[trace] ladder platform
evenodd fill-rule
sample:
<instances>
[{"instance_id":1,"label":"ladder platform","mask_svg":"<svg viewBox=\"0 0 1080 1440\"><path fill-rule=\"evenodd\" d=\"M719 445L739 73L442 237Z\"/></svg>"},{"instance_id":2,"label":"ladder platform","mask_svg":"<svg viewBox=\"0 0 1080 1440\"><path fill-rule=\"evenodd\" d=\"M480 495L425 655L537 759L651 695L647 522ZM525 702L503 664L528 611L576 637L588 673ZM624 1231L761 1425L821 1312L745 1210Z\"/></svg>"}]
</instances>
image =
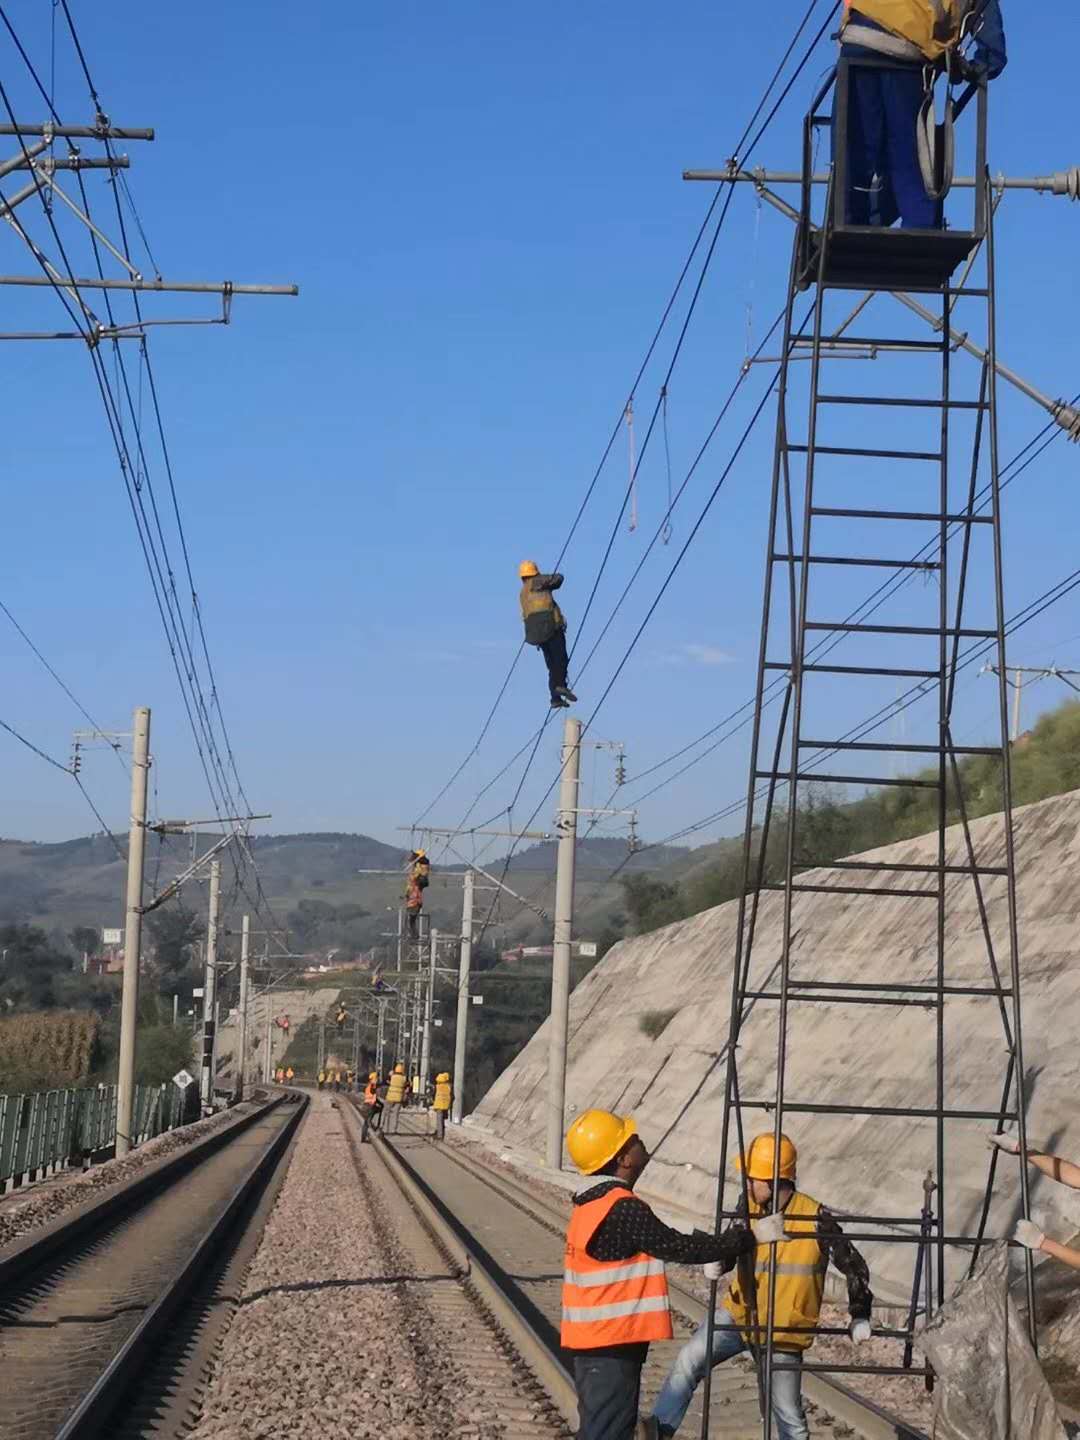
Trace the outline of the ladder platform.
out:
<instances>
[{"instance_id":1,"label":"ladder platform","mask_svg":"<svg viewBox=\"0 0 1080 1440\"><path fill-rule=\"evenodd\" d=\"M877 291L906 291L941 292L978 243L978 234L968 231L928 230L845 225L832 228L828 236L824 272L820 277L826 287L854 287ZM809 229L801 288L808 288L818 280L821 269L821 229L815 226Z\"/></svg>"}]
</instances>

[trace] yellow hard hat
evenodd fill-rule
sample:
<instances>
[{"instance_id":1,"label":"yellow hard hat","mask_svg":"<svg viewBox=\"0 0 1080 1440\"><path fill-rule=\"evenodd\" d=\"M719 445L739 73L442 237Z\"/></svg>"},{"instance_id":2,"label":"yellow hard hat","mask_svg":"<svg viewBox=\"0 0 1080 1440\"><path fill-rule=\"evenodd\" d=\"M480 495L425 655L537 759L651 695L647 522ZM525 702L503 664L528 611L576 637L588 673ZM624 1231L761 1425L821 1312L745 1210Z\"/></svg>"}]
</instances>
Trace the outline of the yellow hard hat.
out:
<instances>
[{"instance_id":1,"label":"yellow hard hat","mask_svg":"<svg viewBox=\"0 0 1080 1440\"><path fill-rule=\"evenodd\" d=\"M567 1147L572 1160L582 1174L591 1175L607 1165L618 1153L630 1138L637 1134L635 1122L630 1116L620 1117L610 1112L594 1109L590 1109L579 1116L570 1127L566 1137Z\"/></svg>"},{"instance_id":2,"label":"yellow hard hat","mask_svg":"<svg viewBox=\"0 0 1080 1440\"><path fill-rule=\"evenodd\" d=\"M448 1072L442 1072L436 1076L436 1083L447 1082L450 1080L450 1076Z\"/></svg>"},{"instance_id":3,"label":"yellow hard hat","mask_svg":"<svg viewBox=\"0 0 1080 1440\"><path fill-rule=\"evenodd\" d=\"M775 1140L773 1132L766 1132L753 1137L748 1149L745 1166L748 1178L772 1182L774 1174ZM796 1174L797 1152L795 1145L786 1135L781 1135L779 1175L781 1179L793 1180ZM743 1156L736 1157L736 1167L741 1171L744 1167Z\"/></svg>"},{"instance_id":4,"label":"yellow hard hat","mask_svg":"<svg viewBox=\"0 0 1080 1440\"><path fill-rule=\"evenodd\" d=\"M373 1071L369 1073L369 1081L376 1081L378 1078L378 1071Z\"/></svg>"},{"instance_id":5,"label":"yellow hard hat","mask_svg":"<svg viewBox=\"0 0 1080 1440\"><path fill-rule=\"evenodd\" d=\"M519 566L519 578L525 578L535 576L539 574L539 569L535 561L529 560L525 560Z\"/></svg>"},{"instance_id":6,"label":"yellow hard hat","mask_svg":"<svg viewBox=\"0 0 1080 1440\"><path fill-rule=\"evenodd\" d=\"M426 858L426 850L422 849L419 849L414 852L418 860Z\"/></svg>"},{"instance_id":7,"label":"yellow hard hat","mask_svg":"<svg viewBox=\"0 0 1080 1440\"><path fill-rule=\"evenodd\" d=\"M405 1074L405 1068L403 1064L399 1062L394 1067L394 1074Z\"/></svg>"}]
</instances>

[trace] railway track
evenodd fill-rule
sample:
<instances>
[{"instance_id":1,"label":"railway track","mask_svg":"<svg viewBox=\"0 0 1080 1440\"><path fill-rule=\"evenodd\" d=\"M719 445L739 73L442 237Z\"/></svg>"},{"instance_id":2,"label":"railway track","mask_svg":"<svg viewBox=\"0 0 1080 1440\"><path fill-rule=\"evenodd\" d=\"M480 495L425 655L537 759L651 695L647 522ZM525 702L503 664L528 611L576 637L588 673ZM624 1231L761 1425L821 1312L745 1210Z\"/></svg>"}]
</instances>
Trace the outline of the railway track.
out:
<instances>
[{"instance_id":1,"label":"railway track","mask_svg":"<svg viewBox=\"0 0 1080 1440\"><path fill-rule=\"evenodd\" d=\"M567 1211L501 1170L483 1163L456 1144L435 1145L422 1133L415 1117L405 1116L403 1130L369 1149L388 1154L412 1188L415 1204L433 1212L445 1235L456 1241L487 1274L532 1333L531 1345L546 1350L549 1359L543 1380L572 1404L573 1383L559 1356L558 1329L561 1306L562 1251ZM862 1440L927 1440L923 1431L824 1375L807 1375L803 1381L815 1436L858 1436ZM710 1422L713 1433L727 1440L760 1440L761 1426L756 1381L749 1362L737 1361L714 1370ZM705 1314L705 1306L674 1280L671 1287L677 1342L687 1337ZM654 1346L642 1381L645 1405L655 1396L673 1356L669 1346ZM700 1431L702 1398L699 1390L682 1430L690 1436Z\"/></svg>"},{"instance_id":2,"label":"railway track","mask_svg":"<svg viewBox=\"0 0 1080 1440\"><path fill-rule=\"evenodd\" d=\"M576 1406L572 1383L528 1322L508 1298L473 1249L455 1234L423 1193L394 1148L383 1140L360 1147L359 1103L351 1096L341 1095L342 1109L348 1118L346 1133L365 1207L388 1250L403 1247L409 1254L412 1270L437 1278L425 1287L420 1303L428 1310L431 1333L452 1350L455 1366L466 1373L482 1393L485 1416L509 1440L569 1440L576 1427Z\"/></svg>"},{"instance_id":3,"label":"railway track","mask_svg":"<svg viewBox=\"0 0 1080 1440\"><path fill-rule=\"evenodd\" d=\"M195 1374L223 1314L210 1324L218 1283L256 1242L259 1224L291 1141L308 1102L299 1096L266 1104L158 1166L36 1231L0 1256L0 1360L4 1397L0 1413L0 1440L84 1440L88 1436L166 1433L179 1429Z\"/></svg>"}]
</instances>

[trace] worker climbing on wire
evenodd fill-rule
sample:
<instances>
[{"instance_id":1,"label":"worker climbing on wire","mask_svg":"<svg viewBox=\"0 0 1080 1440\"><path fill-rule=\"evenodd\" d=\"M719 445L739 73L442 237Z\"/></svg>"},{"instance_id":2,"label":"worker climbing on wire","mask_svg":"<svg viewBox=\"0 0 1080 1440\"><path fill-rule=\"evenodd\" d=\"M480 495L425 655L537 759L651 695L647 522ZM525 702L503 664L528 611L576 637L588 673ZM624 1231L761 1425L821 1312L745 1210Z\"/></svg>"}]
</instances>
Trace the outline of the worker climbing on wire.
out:
<instances>
[{"instance_id":1,"label":"worker climbing on wire","mask_svg":"<svg viewBox=\"0 0 1080 1440\"><path fill-rule=\"evenodd\" d=\"M542 650L548 671L551 708L567 708L578 698L567 686L568 658L566 640L566 621L552 593L562 586L564 577L559 574L541 574L535 561L527 560L518 566L521 583L520 602L525 631L525 642Z\"/></svg>"},{"instance_id":2,"label":"worker climbing on wire","mask_svg":"<svg viewBox=\"0 0 1080 1440\"><path fill-rule=\"evenodd\" d=\"M1027 1249L1048 1254L1071 1268L1080 1270L1080 1250L1063 1244L1046 1235L1036 1223L1028 1219L1021 1219L1016 1224L1012 1238ZM1025 1152L1028 1163L1052 1179L1069 1188L1080 1190L1080 1165L1029 1145ZM1018 1136L997 1132L987 1137L987 1144L1006 1154L1020 1156L1021 1148Z\"/></svg>"},{"instance_id":3,"label":"worker climbing on wire","mask_svg":"<svg viewBox=\"0 0 1080 1440\"><path fill-rule=\"evenodd\" d=\"M841 59L872 62L866 65L852 64L848 73L846 223L888 227L899 217L904 227L941 228L943 198L948 187L949 139L940 138L934 110L933 81L943 68L954 78L997 77L1008 62L999 0L844 0L845 14L840 33ZM973 38L976 46L970 60L965 59L960 48ZM951 130L951 109L947 109L944 130Z\"/></svg>"},{"instance_id":4,"label":"worker climbing on wire","mask_svg":"<svg viewBox=\"0 0 1080 1440\"><path fill-rule=\"evenodd\" d=\"M847 1280L851 1340L860 1345L870 1339L872 1298L866 1261L843 1235L838 1223L818 1201L796 1189L797 1149L787 1136L780 1136L779 1185L774 1197L775 1136L769 1131L752 1139L745 1160L737 1158L738 1169L745 1170L746 1192L740 1207L749 1217L760 1246L775 1242L775 1300L770 1327L770 1251L759 1248L752 1268L741 1263L714 1318L712 1356L713 1367L749 1349L763 1350L771 1327L774 1359L771 1400L777 1440L808 1440L809 1434L802 1398L802 1364L805 1351L813 1344L824 1294L825 1278L830 1260ZM708 1320L707 1316L679 1353L655 1403L653 1414L659 1437L674 1436L707 1369ZM706 1279L719 1280L727 1264L706 1264Z\"/></svg>"},{"instance_id":5,"label":"worker climbing on wire","mask_svg":"<svg viewBox=\"0 0 1080 1440\"><path fill-rule=\"evenodd\" d=\"M430 862L424 850L413 850L409 856L404 899L409 939L416 939L420 938L420 918L422 914L424 897L423 893L430 883Z\"/></svg>"},{"instance_id":6,"label":"worker climbing on wire","mask_svg":"<svg viewBox=\"0 0 1080 1440\"><path fill-rule=\"evenodd\" d=\"M445 1137L446 1118L451 1106L452 1093L451 1078L449 1072L441 1072L435 1076L434 1093L432 1104L432 1108L435 1118L435 1140L442 1141Z\"/></svg>"},{"instance_id":7,"label":"worker climbing on wire","mask_svg":"<svg viewBox=\"0 0 1080 1440\"><path fill-rule=\"evenodd\" d=\"M748 1226L731 1226L720 1238L695 1231L691 1236L663 1225L632 1189L651 1158L631 1118L591 1108L576 1119L565 1137L568 1151L579 1172L594 1181L575 1196L566 1241L562 1303L561 1345L572 1354L579 1409L578 1440L631 1440L657 1432L637 1419L642 1368L652 1341L670 1340L673 1334L664 1261L694 1264L716 1262L730 1269L740 1255L753 1252L755 1241Z\"/></svg>"}]
</instances>

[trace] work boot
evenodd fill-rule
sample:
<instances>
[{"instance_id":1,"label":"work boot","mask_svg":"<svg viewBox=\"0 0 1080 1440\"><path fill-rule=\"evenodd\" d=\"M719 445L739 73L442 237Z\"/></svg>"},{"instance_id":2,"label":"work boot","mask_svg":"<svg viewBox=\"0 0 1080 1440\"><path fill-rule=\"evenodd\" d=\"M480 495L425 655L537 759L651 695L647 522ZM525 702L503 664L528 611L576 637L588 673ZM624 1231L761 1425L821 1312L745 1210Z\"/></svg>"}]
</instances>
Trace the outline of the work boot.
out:
<instances>
[{"instance_id":1,"label":"work boot","mask_svg":"<svg viewBox=\"0 0 1080 1440\"><path fill-rule=\"evenodd\" d=\"M577 697L566 685L556 687L556 693L568 702L577 702Z\"/></svg>"},{"instance_id":2,"label":"work boot","mask_svg":"<svg viewBox=\"0 0 1080 1440\"><path fill-rule=\"evenodd\" d=\"M550 703L550 707L553 709L562 708L570 708L570 702L558 696L553 696Z\"/></svg>"}]
</instances>

